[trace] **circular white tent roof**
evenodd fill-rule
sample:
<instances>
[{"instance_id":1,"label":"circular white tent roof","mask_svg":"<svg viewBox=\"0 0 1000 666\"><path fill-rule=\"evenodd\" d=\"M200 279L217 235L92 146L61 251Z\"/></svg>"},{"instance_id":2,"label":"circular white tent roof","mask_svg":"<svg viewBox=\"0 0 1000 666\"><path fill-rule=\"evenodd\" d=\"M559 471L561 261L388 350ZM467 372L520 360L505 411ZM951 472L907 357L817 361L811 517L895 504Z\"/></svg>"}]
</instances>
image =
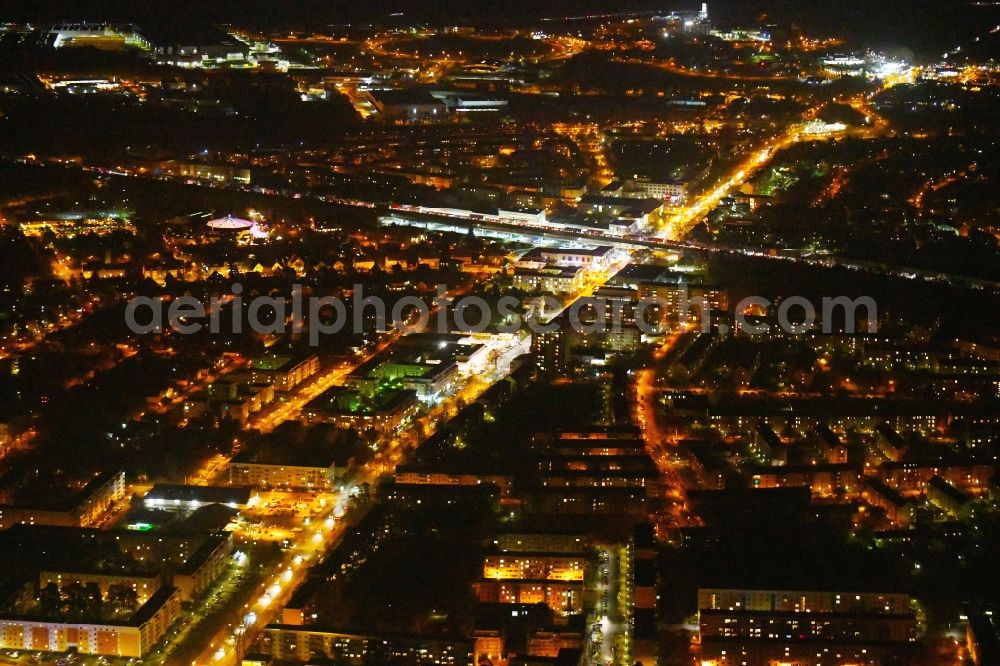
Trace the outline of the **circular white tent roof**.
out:
<instances>
[{"instance_id":1,"label":"circular white tent roof","mask_svg":"<svg viewBox=\"0 0 1000 666\"><path fill-rule=\"evenodd\" d=\"M254 224L253 222L228 215L225 217L212 220L206 224L210 228L220 230L241 230L250 229Z\"/></svg>"}]
</instances>

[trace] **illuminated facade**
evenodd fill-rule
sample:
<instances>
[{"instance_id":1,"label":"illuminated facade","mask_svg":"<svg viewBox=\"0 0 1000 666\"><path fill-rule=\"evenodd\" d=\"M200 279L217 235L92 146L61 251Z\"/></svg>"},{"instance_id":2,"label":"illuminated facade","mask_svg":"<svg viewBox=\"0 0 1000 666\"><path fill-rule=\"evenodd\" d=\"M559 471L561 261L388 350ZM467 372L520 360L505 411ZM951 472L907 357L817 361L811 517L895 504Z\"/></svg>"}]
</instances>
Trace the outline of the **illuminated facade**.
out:
<instances>
[{"instance_id":1,"label":"illuminated facade","mask_svg":"<svg viewBox=\"0 0 1000 666\"><path fill-rule=\"evenodd\" d=\"M272 354L266 354L258 358L254 359L251 365L251 382L273 385L277 391L289 391L319 371L319 361L318 356L312 354L299 358L288 355Z\"/></svg>"},{"instance_id":2,"label":"illuminated facade","mask_svg":"<svg viewBox=\"0 0 1000 666\"><path fill-rule=\"evenodd\" d=\"M989 481L995 471L992 465L973 463L917 462L884 462L879 469L879 477L888 485L903 493L925 493L931 480L935 477L939 477L959 489L970 493L978 493L987 491Z\"/></svg>"},{"instance_id":3,"label":"illuminated facade","mask_svg":"<svg viewBox=\"0 0 1000 666\"><path fill-rule=\"evenodd\" d=\"M510 496L513 477L501 475L479 474L470 472L439 470L435 470L409 465L398 467L394 476L396 484L411 485L452 486L475 486L483 484L489 484L497 486L503 499Z\"/></svg>"},{"instance_id":4,"label":"illuminated facade","mask_svg":"<svg viewBox=\"0 0 1000 666\"><path fill-rule=\"evenodd\" d=\"M585 561L582 557L569 554L535 553L519 553L517 554L498 554L485 556L483 563L483 577L489 579L533 579L579 581L583 581Z\"/></svg>"},{"instance_id":5,"label":"illuminated facade","mask_svg":"<svg viewBox=\"0 0 1000 666\"><path fill-rule=\"evenodd\" d=\"M486 603L521 604L531 604L544 603L557 613L576 614L583 612L583 581L557 581L542 579L510 579L508 580L482 580L473 584L478 601Z\"/></svg>"},{"instance_id":6,"label":"illuminated facade","mask_svg":"<svg viewBox=\"0 0 1000 666\"><path fill-rule=\"evenodd\" d=\"M306 662L315 659L335 659L353 666L359 666L369 662L399 664L407 666L472 666L474 646L472 640L437 640L425 639L415 636L379 636L354 634L316 627L303 627L283 625L268 625L262 644L263 651L273 658Z\"/></svg>"},{"instance_id":7,"label":"illuminated facade","mask_svg":"<svg viewBox=\"0 0 1000 666\"><path fill-rule=\"evenodd\" d=\"M82 654L137 658L143 658L160 641L168 629L180 616L180 596L175 588L164 587L151 596L128 620L120 622L85 622L46 620L13 616L0 616L0 647L9 650L29 650L49 652L63 652L73 649Z\"/></svg>"},{"instance_id":8,"label":"illuminated facade","mask_svg":"<svg viewBox=\"0 0 1000 666\"><path fill-rule=\"evenodd\" d=\"M184 601L193 601L217 579L222 575L232 562L233 541L230 534L209 537L173 574L173 583Z\"/></svg>"},{"instance_id":9,"label":"illuminated facade","mask_svg":"<svg viewBox=\"0 0 1000 666\"><path fill-rule=\"evenodd\" d=\"M129 573L111 574L90 572L41 571L38 577L38 586L41 590L50 584L54 584L61 588L66 585L96 585L103 595L107 596L109 588L116 586L128 587L136 592L138 603L143 605L161 586L161 575L157 573Z\"/></svg>"},{"instance_id":10,"label":"illuminated facade","mask_svg":"<svg viewBox=\"0 0 1000 666\"><path fill-rule=\"evenodd\" d=\"M849 464L824 464L820 465L809 465L757 468L752 477L753 488L776 488L809 487L814 495L827 496L836 493L842 493L848 496L857 496L861 493L863 476L861 467Z\"/></svg>"},{"instance_id":11,"label":"illuminated facade","mask_svg":"<svg viewBox=\"0 0 1000 666\"><path fill-rule=\"evenodd\" d=\"M916 618L910 608L910 600L907 594L810 591L700 589L698 593L700 648L699 661L704 666L771 666L788 664L798 666L839 666L845 664L860 664L874 666L881 664L908 664L916 647Z\"/></svg>"},{"instance_id":12,"label":"illuminated facade","mask_svg":"<svg viewBox=\"0 0 1000 666\"><path fill-rule=\"evenodd\" d=\"M62 526L69 527L86 527L94 525L106 511L124 498L125 490L124 472L119 471L114 473L104 473L93 478L82 490L62 504L33 506L5 505L0 507L0 530L17 524Z\"/></svg>"},{"instance_id":13,"label":"illuminated facade","mask_svg":"<svg viewBox=\"0 0 1000 666\"><path fill-rule=\"evenodd\" d=\"M698 592L698 609L719 610L743 610L812 613L843 612L861 612L903 614L910 611L910 597L905 593L862 593L823 591L804 591L702 588Z\"/></svg>"},{"instance_id":14,"label":"illuminated facade","mask_svg":"<svg viewBox=\"0 0 1000 666\"><path fill-rule=\"evenodd\" d=\"M582 268L567 266L548 266L541 268L516 267L513 276L513 286L517 289L528 292L571 293L578 291L582 286L584 273Z\"/></svg>"},{"instance_id":15,"label":"illuminated facade","mask_svg":"<svg viewBox=\"0 0 1000 666\"><path fill-rule=\"evenodd\" d=\"M414 392L390 390L382 391L370 398L356 391L342 387L333 387L305 405L302 412L302 419L305 424L330 423L345 429L354 429L362 433L370 428L385 433L390 432L398 428L416 413L416 401Z\"/></svg>"},{"instance_id":16,"label":"illuminated facade","mask_svg":"<svg viewBox=\"0 0 1000 666\"><path fill-rule=\"evenodd\" d=\"M335 480L336 470L335 463L331 461L329 465L324 466L320 465L270 464L262 462L238 461L234 459L229 466L231 485L237 485L268 488L333 489Z\"/></svg>"}]
</instances>

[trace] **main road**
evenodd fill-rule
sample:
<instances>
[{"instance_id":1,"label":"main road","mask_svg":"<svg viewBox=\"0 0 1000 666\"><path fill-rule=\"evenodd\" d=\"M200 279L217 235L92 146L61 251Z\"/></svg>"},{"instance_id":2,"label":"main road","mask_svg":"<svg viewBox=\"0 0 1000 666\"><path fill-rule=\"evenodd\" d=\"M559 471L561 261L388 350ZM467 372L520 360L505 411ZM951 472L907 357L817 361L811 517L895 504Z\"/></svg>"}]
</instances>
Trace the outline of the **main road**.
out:
<instances>
[{"instance_id":1,"label":"main road","mask_svg":"<svg viewBox=\"0 0 1000 666\"><path fill-rule=\"evenodd\" d=\"M267 625L275 621L294 591L305 579L310 565L318 560L335 545L350 527L341 518L350 499L348 488L342 488L333 501L310 520L308 528L298 533L271 574L257 587L252 599L243 609L242 620L223 627L209 640L198 657L191 662L192 666L239 666L237 659L241 649L252 644ZM438 423L445 422L457 413L455 401L472 402L509 372L509 366L499 365L494 370L484 375L472 375L465 377L448 400L432 406L421 420L426 424L423 434L430 437ZM375 482L380 472L400 460L407 453L405 439L394 439L378 451L375 459L358 470L355 480L357 485ZM494 339L496 358L512 356L514 352L528 350L524 337L510 336ZM325 375L305 393L311 395L327 384L336 381L330 377L344 376L350 369L342 367ZM383 344L387 346L397 337L393 337Z\"/></svg>"}]
</instances>

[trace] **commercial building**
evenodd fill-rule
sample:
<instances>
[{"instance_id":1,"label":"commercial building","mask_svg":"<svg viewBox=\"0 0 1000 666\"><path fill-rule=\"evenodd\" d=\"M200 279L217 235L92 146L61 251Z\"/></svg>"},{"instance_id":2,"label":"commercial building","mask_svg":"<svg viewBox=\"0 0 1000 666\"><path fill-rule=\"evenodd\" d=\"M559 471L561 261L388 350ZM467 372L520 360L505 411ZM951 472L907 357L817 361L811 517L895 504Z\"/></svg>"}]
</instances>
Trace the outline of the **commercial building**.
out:
<instances>
[{"instance_id":1,"label":"commercial building","mask_svg":"<svg viewBox=\"0 0 1000 666\"><path fill-rule=\"evenodd\" d=\"M512 282L514 288L527 292L542 292L556 294L570 294L579 290L583 285L584 269L578 267L560 266L547 266L540 268L532 268L519 266L513 271Z\"/></svg>"},{"instance_id":2,"label":"commercial building","mask_svg":"<svg viewBox=\"0 0 1000 666\"><path fill-rule=\"evenodd\" d=\"M530 250L519 258L517 265L529 268L541 268L547 266L570 267L578 267L590 270L605 270L609 268L618 260L622 258L623 254L614 248L606 246L599 246L592 248L575 247L567 248L560 248L538 247Z\"/></svg>"},{"instance_id":3,"label":"commercial building","mask_svg":"<svg viewBox=\"0 0 1000 666\"><path fill-rule=\"evenodd\" d=\"M617 181L605 187L602 191L602 195L611 197L664 200L669 201L671 205L679 205L686 199L691 185L690 181L685 180L670 182L656 182L649 178L640 177L622 181Z\"/></svg>"},{"instance_id":4,"label":"commercial building","mask_svg":"<svg viewBox=\"0 0 1000 666\"><path fill-rule=\"evenodd\" d=\"M529 208L507 209L499 208L496 216L480 216L489 219L496 219L503 222L524 224L531 226L545 226L547 222L547 214L545 210L540 208Z\"/></svg>"},{"instance_id":5,"label":"commercial building","mask_svg":"<svg viewBox=\"0 0 1000 666\"><path fill-rule=\"evenodd\" d=\"M384 118L398 120L409 120L444 119L447 113L447 108L445 103L431 95L428 91L416 88L399 90L383 90L371 91L367 94L372 105Z\"/></svg>"},{"instance_id":6,"label":"commercial building","mask_svg":"<svg viewBox=\"0 0 1000 666\"><path fill-rule=\"evenodd\" d=\"M247 168L242 168L221 164L207 164L192 162L165 161L157 164L153 167L153 171L169 176L206 182L218 185L250 185L251 179L251 171Z\"/></svg>"},{"instance_id":7,"label":"commercial building","mask_svg":"<svg viewBox=\"0 0 1000 666\"><path fill-rule=\"evenodd\" d=\"M493 95L485 95L477 94L466 91L436 90L430 92L431 96L445 104L447 110L451 112L464 113L498 112L506 108L509 102L505 98Z\"/></svg>"},{"instance_id":8,"label":"commercial building","mask_svg":"<svg viewBox=\"0 0 1000 666\"><path fill-rule=\"evenodd\" d=\"M224 487L158 483L143 497L143 502L146 507L155 509L189 511L211 504L221 504L234 509L245 509L256 500L256 494L250 487Z\"/></svg>"},{"instance_id":9,"label":"commercial building","mask_svg":"<svg viewBox=\"0 0 1000 666\"><path fill-rule=\"evenodd\" d=\"M534 227L554 231L600 232L618 236L642 232L664 216L664 202L659 200L598 197L594 201L583 195L580 207L573 213L549 217L545 210L536 208L510 209L497 209L496 213L460 209L396 204L391 205L391 214L378 218L381 225L404 224L438 230L468 229L469 222L487 234L506 239L522 238L523 233L509 230L510 225L529 228ZM503 224L503 228L492 228L489 223ZM490 198L499 199L501 194L497 192ZM464 190L469 191L470 187L465 185Z\"/></svg>"},{"instance_id":10,"label":"commercial building","mask_svg":"<svg viewBox=\"0 0 1000 666\"><path fill-rule=\"evenodd\" d=\"M474 335L466 335L459 333L411 333L400 339L397 343L398 347L424 351L432 350L439 355L443 352L451 356L457 365L458 372L465 376L480 375L491 371L495 365L489 345L485 344Z\"/></svg>"},{"instance_id":11,"label":"commercial building","mask_svg":"<svg viewBox=\"0 0 1000 666\"><path fill-rule=\"evenodd\" d=\"M536 247L522 255L515 265L513 283L516 288L526 291L538 291L571 294L582 287L588 271L606 271L624 256L618 249L604 246L589 248L582 247L562 248Z\"/></svg>"},{"instance_id":12,"label":"commercial building","mask_svg":"<svg viewBox=\"0 0 1000 666\"><path fill-rule=\"evenodd\" d=\"M457 355L461 350L446 343L433 343L428 339L417 337L410 341L404 339L390 351L383 352L359 366L345 378L345 386L370 399L386 390L412 390L422 401L435 401L448 394L459 377L459 363Z\"/></svg>"},{"instance_id":13,"label":"commercial building","mask_svg":"<svg viewBox=\"0 0 1000 666\"><path fill-rule=\"evenodd\" d=\"M117 25L102 23L74 23L54 26L50 32L55 36L52 44L53 48L89 47L100 50L124 50L128 48L135 48L148 51L151 47L149 40L141 34L135 25Z\"/></svg>"},{"instance_id":14,"label":"commercial building","mask_svg":"<svg viewBox=\"0 0 1000 666\"><path fill-rule=\"evenodd\" d=\"M409 390L388 390L379 392L370 398L358 391L343 387L333 387L305 405L302 412L302 421L308 424L329 423L341 428L363 432L371 428L383 433L390 432L400 427L406 420L414 415L416 410L416 392Z\"/></svg>"},{"instance_id":15,"label":"commercial building","mask_svg":"<svg viewBox=\"0 0 1000 666\"><path fill-rule=\"evenodd\" d=\"M665 214L666 202L661 198L649 198L641 196L622 196L604 191L599 194L590 194L583 196L580 200L579 209L583 214L603 220L619 220L634 226L633 233L649 228L653 223L662 219Z\"/></svg>"},{"instance_id":16,"label":"commercial building","mask_svg":"<svg viewBox=\"0 0 1000 666\"><path fill-rule=\"evenodd\" d=\"M640 201L639 205L623 210L618 214L591 214L579 211L574 214L561 214L548 219L544 226L557 230L587 233L598 233L621 237L631 234L638 234L649 227L651 223L650 214L657 208L644 206Z\"/></svg>"},{"instance_id":17,"label":"commercial building","mask_svg":"<svg viewBox=\"0 0 1000 666\"><path fill-rule=\"evenodd\" d=\"M728 30L730 31L710 30L709 34L725 41L732 42L767 42L772 38L769 32L749 29L738 29Z\"/></svg>"},{"instance_id":18,"label":"commercial building","mask_svg":"<svg viewBox=\"0 0 1000 666\"><path fill-rule=\"evenodd\" d=\"M233 40L228 40L223 37L217 41L207 42L202 44L170 45L158 46L154 48L154 60L156 64L184 68L214 69L231 67L236 68L255 67L256 63L250 52L250 46L241 42Z\"/></svg>"}]
</instances>

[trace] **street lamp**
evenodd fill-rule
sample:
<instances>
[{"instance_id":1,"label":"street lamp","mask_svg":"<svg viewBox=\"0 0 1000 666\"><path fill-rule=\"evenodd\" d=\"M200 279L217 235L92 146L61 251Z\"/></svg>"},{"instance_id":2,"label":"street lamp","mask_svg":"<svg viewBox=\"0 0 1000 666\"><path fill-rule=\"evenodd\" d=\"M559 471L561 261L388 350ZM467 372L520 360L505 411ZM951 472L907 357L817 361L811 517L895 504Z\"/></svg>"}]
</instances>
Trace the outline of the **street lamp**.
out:
<instances>
[{"instance_id":1,"label":"street lamp","mask_svg":"<svg viewBox=\"0 0 1000 666\"><path fill-rule=\"evenodd\" d=\"M249 626L257 619L255 613L249 613L236 627L233 634L234 640L235 664L238 666L242 663L245 647L244 643Z\"/></svg>"},{"instance_id":2,"label":"street lamp","mask_svg":"<svg viewBox=\"0 0 1000 666\"><path fill-rule=\"evenodd\" d=\"M246 626L242 623L236 627L234 631L234 641L235 663L239 666L242 662L244 646L244 640L246 633Z\"/></svg>"}]
</instances>

